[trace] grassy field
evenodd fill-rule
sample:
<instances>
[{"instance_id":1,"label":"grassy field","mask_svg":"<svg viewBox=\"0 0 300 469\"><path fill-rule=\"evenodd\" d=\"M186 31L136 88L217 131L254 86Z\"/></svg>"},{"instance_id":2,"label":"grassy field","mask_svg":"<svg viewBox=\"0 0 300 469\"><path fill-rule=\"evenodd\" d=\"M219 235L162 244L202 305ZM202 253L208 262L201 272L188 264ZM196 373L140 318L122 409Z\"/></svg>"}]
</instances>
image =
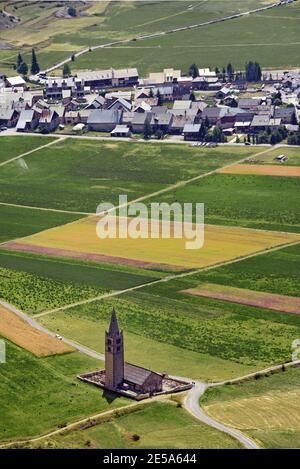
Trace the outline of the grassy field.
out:
<instances>
[{"instance_id":1,"label":"grassy field","mask_svg":"<svg viewBox=\"0 0 300 469\"><path fill-rule=\"evenodd\" d=\"M94 329L97 323L100 331L107 325L111 309L114 305L118 313L119 321L126 334L136 334L143 343L144 337L165 345L170 345L199 354L196 368L194 363L188 364L187 356L178 354L179 359L175 362L171 349L166 349L160 366L154 350L153 357L146 356L132 343L131 360L142 365L154 360L159 369L172 370L176 375L176 367L182 371L183 365L187 363L185 375L192 370L194 377L217 380L224 376L240 375L251 368L259 369L271 364L284 362L290 359L292 341L300 334L300 318L296 315L283 314L260 308L230 303L223 301L184 295L180 292L188 288L196 287L204 276L201 274L145 287L137 291L128 293L121 296L76 307L52 317L45 316L41 318L47 327L64 331L64 327L69 336L79 338L80 330L85 331L80 340L94 348L96 341ZM209 362L206 357L201 360L201 354L212 358L212 366L206 366ZM222 367L220 371L220 358L222 362ZM159 359L162 354L156 353ZM65 320L68 327L63 326ZM99 348L103 344L100 339ZM61 314L66 315L60 319Z\"/></svg>"},{"instance_id":2,"label":"grassy field","mask_svg":"<svg viewBox=\"0 0 300 469\"><path fill-rule=\"evenodd\" d=\"M151 271L147 277L146 273L137 270L114 267L110 269L93 263L87 264L65 259L54 259L43 257L16 254L1 251L0 256L0 294L1 298L28 313L37 313L47 309L52 309L70 303L97 296L105 292L122 289L152 280Z\"/></svg>"},{"instance_id":3,"label":"grassy field","mask_svg":"<svg viewBox=\"0 0 300 469\"><path fill-rule=\"evenodd\" d=\"M300 235L296 234L269 232L241 228L210 225L205 225L204 229L203 240L199 233L195 234L195 226L191 237L191 233L181 238L165 237L153 238L150 223L146 222L146 226L140 229L141 235L138 239L131 237L122 238L118 235L114 238L100 239L97 234L99 217L90 217L71 224L49 230L24 238L19 239L11 248L18 247L18 242L24 249L33 247L41 250L51 248L55 252L68 252L70 256L74 253L80 253L90 255L108 256L108 261L112 262L119 258L140 263L144 266L158 269L164 266L171 271L173 267L181 269L206 267L268 249L300 240ZM117 220L117 226L120 231L124 229L127 235L127 224L130 220L122 218ZM189 239L200 243L199 248L187 249L187 243ZM169 223L165 226L170 227Z\"/></svg>"},{"instance_id":4,"label":"grassy field","mask_svg":"<svg viewBox=\"0 0 300 469\"><path fill-rule=\"evenodd\" d=\"M129 401L119 398L111 400L111 396L106 397L96 388L82 383L75 377L79 373L100 368L102 363L78 353L42 358L37 358L7 341L7 362L0 365L0 384L1 406L0 439L5 440L35 436L94 413L125 405Z\"/></svg>"},{"instance_id":5,"label":"grassy field","mask_svg":"<svg viewBox=\"0 0 300 469\"><path fill-rule=\"evenodd\" d=\"M263 164L270 165L268 164L276 165L283 168L283 170L285 166L295 166L300 167L300 153L299 148L294 148L292 147L288 148L279 148L275 150L271 150L270 152L255 158L250 157L249 159L257 164ZM284 154L288 159L283 163L281 163L275 159L278 156Z\"/></svg>"},{"instance_id":6,"label":"grassy field","mask_svg":"<svg viewBox=\"0 0 300 469\"><path fill-rule=\"evenodd\" d=\"M300 369L289 369L289 370L256 380L247 381L241 384L230 385L209 389L202 398L201 402L206 412L215 418L232 427L240 429L259 442L265 448L298 448L300 444L300 418L299 399Z\"/></svg>"},{"instance_id":7,"label":"grassy field","mask_svg":"<svg viewBox=\"0 0 300 469\"><path fill-rule=\"evenodd\" d=\"M270 253L250 259L244 260L234 264L198 274L198 278L203 282L208 282L234 286L240 288L250 288L254 290L259 291L298 297L300 294L299 290L300 274L299 270L300 254L300 244L289 247Z\"/></svg>"},{"instance_id":8,"label":"grassy field","mask_svg":"<svg viewBox=\"0 0 300 469\"><path fill-rule=\"evenodd\" d=\"M34 137L32 136L26 136L25 138L15 137L5 137L1 136L1 141L0 139L1 146L0 163L4 162L21 154L25 153L45 144L49 143L55 139L52 138L45 137L39 136ZM20 165L20 162L14 164Z\"/></svg>"},{"instance_id":9,"label":"grassy field","mask_svg":"<svg viewBox=\"0 0 300 469\"><path fill-rule=\"evenodd\" d=\"M298 198L300 183L299 177L287 177L244 175L214 174L200 181L160 196L159 202L201 202L205 204L205 219L206 223L225 225L234 225L262 229L296 232L300 232L300 216ZM155 199L150 199L151 203Z\"/></svg>"},{"instance_id":10,"label":"grassy field","mask_svg":"<svg viewBox=\"0 0 300 469\"><path fill-rule=\"evenodd\" d=\"M24 158L26 169L12 163L0 169L0 201L35 206L84 211L95 212L98 204L102 202L118 203L119 194L127 194L128 200L132 200L142 195L153 192L175 182L191 178L253 154L254 150L250 148L232 148L200 149L186 145L179 145L115 142L104 143L96 141L76 140L76 146L71 138L58 143L53 147L46 148L29 156Z\"/></svg>"},{"instance_id":11,"label":"grassy field","mask_svg":"<svg viewBox=\"0 0 300 469\"><path fill-rule=\"evenodd\" d=\"M21 347L29 351L38 357L62 354L74 351L74 349L57 339L50 336L44 332L34 328L14 313L0 305L0 334Z\"/></svg>"},{"instance_id":12,"label":"grassy field","mask_svg":"<svg viewBox=\"0 0 300 469\"><path fill-rule=\"evenodd\" d=\"M55 212L50 212L24 208L7 206L0 204L0 241L1 243L9 240L28 235L56 226L71 222L81 217L79 215Z\"/></svg>"},{"instance_id":13,"label":"grassy field","mask_svg":"<svg viewBox=\"0 0 300 469\"><path fill-rule=\"evenodd\" d=\"M197 62L209 67L222 66L229 62L233 63L236 68L242 68L247 61L255 59L265 68L297 67L298 63L298 46L300 10L298 4L278 8L276 12L274 11L264 12L225 22L166 35L162 37L137 42L133 41L127 44L98 50L80 57L74 65L77 69L96 68L107 68L111 63L114 67L137 66L142 75L152 71L158 71L166 67L178 67L187 72L191 63ZM277 52L275 56L270 52L275 46ZM281 40L277 41L279 33ZM239 36L239 41L234 40ZM155 63L155 70L152 68ZM196 23L195 19L192 24Z\"/></svg>"},{"instance_id":14,"label":"grassy field","mask_svg":"<svg viewBox=\"0 0 300 469\"><path fill-rule=\"evenodd\" d=\"M29 447L50 448L75 448L90 449L102 448L106 449L113 448L123 449L128 448L132 449L153 448L240 448L239 444L227 435L203 424L191 416L173 401L154 403L133 412L100 424L88 429L75 431L65 435L61 435L43 440ZM138 441L135 441L135 435L139 435Z\"/></svg>"}]
</instances>

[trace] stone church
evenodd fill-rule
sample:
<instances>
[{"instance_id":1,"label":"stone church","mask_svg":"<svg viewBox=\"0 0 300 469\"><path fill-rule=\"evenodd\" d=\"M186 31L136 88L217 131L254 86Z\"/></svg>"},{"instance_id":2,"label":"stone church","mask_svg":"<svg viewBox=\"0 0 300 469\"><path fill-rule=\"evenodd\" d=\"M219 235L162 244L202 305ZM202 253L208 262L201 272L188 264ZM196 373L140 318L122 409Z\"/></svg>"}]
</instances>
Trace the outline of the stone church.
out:
<instances>
[{"instance_id":1,"label":"stone church","mask_svg":"<svg viewBox=\"0 0 300 469\"><path fill-rule=\"evenodd\" d=\"M113 308L109 328L105 335L105 388L112 391L125 390L132 391L138 394L151 394L159 392L162 392L163 375L141 367L128 363L124 362L124 346L123 333L119 328L118 322L115 310Z\"/></svg>"}]
</instances>

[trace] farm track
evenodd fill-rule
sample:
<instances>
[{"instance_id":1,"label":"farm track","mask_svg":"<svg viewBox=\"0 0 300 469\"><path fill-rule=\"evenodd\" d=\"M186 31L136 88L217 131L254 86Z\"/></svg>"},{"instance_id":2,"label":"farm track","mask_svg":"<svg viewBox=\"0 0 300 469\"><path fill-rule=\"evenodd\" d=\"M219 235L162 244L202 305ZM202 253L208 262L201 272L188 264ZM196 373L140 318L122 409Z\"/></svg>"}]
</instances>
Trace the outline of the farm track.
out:
<instances>
[{"instance_id":1,"label":"farm track","mask_svg":"<svg viewBox=\"0 0 300 469\"><path fill-rule=\"evenodd\" d=\"M270 9L281 6L278 2L269 5L244 12L238 13L228 16L214 19L209 21L176 28L172 29L145 35L130 38L97 45L83 49L79 51L74 54L75 59L94 50L108 48L117 45L121 45L130 43L133 39L136 41L141 41L147 39L151 39L160 37L165 35L188 30L191 29L199 28L232 20L253 14L263 12ZM46 69L40 72L46 74L51 72L59 68L73 60L69 57Z\"/></svg>"}]
</instances>

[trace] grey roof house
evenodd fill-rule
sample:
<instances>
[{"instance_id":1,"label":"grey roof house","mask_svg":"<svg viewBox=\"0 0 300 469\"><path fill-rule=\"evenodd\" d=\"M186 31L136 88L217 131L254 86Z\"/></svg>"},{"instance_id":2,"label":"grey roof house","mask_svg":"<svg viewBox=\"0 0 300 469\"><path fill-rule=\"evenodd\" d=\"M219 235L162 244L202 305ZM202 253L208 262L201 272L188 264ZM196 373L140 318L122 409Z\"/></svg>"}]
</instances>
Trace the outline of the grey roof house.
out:
<instances>
[{"instance_id":1,"label":"grey roof house","mask_svg":"<svg viewBox=\"0 0 300 469\"><path fill-rule=\"evenodd\" d=\"M87 123L89 130L104 132L111 132L116 126L116 125L121 123L122 111L118 110L92 110L90 114L87 119Z\"/></svg>"}]
</instances>

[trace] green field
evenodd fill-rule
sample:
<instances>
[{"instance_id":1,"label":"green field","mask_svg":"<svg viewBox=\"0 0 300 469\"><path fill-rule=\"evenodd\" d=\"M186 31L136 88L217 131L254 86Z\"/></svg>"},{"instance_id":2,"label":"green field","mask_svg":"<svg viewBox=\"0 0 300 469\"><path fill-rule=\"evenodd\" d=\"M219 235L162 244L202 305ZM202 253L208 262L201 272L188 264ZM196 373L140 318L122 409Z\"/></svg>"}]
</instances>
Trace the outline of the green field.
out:
<instances>
[{"instance_id":1,"label":"green field","mask_svg":"<svg viewBox=\"0 0 300 469\"><path fill-rule=\"evenodd\" d=\"M80 218L82 216L73 214L37 210L18 207L5 206L0 204L0 243L6 241L36 233L49 228L68 223Z\"/></svg>"},{"instance_id":2,"label":"green field","mask_svg":"<svg viewBox=\"0 0 300 469\"><path fill-rule=\"evenodd\" d=\"M203 424L191 416L174 402L169 401L154 403L136 411L84 430L80 430L43 440L29 447L48 448L78 448L87 449L106 448L131 449L154 448L240 448L239 444L227 435ZM139 437L135 442L135 434Z\"/></svg>"},{"instance_id":3,"label":"green field","mask_svg":"<svg viewBox=\"0 0 300 469\"><path fill-rule=\"evenodd\" d=\"M292 147L288 148L279 148L275 150L270 151L270 153L265 154L254 159L256 164L270 164L275 165L273 164L284 166L300 166L300 152L298 147L294 148ZM273 159L280 155L281 155L284 154L288 158L283 164L277 161ZM250 157L251 161L253 159Z\"/></svg>"},{"instance_id":4,"label":"green field","mask_svg":"<svg viewBox=\"0 0 300 469\"><path fill-rule=\"evenodd\" d=\"M201 399L201 403L207 413L226 424L239 429L259 442L261 446L268 448L299 448L300 442L300 420L299 397L300 370L297 368L258 379L244 382L240 384L230 385L209 389Z\"/></svg>"},{"instance_id":5,"label":"green field","mask_svg":"<svg viewBox=\"0 0 300 469\"><path fill-rule=\"evenodd\" d=\"M77 140L75 146L73 138L58 143L53 147L46 148L24 158L27 166L26 170L13 163L1 168L0 175L0 201L12 203L43 207L94 212L98 204L102 202L118 203L119 194L127 194L128 200L132 200L140 196L163 188L167 185L199 175L253 154L253 148L232 148L200 149L186 145L113 142L107 143L95 141Z\"/></svg>"},{"instance_id":6,"label":"green field","mask_svg":"<svg viewBox=\"0 0 300 469\"><path fill-rule=\"evenodd\" d=\"M17 137L9 137L1 136L0 142L1 144L0 163L4 162L21 154L25 153L45 144L49 143L55 139L46 137L38 136L27 136L23 138ZM20 161L19 163L15 163L16 165L20 165Z\"/></svg>"},{"instance_id":7,"label":"green field","mask_svg":"<svg viewBox=\"0 0 300 469\"><path fill-rule=\"evenodd\" d=\"M231 225L261 229L296 232L300 231L299 191L300 185L300 178L247 175L215 174L204 179L160 196L159 202L201 202L205 204L205 221L210 224ZM150 202L158 201L150 198Z\"/></svg>"},{"instance_id":8,"label":"green field","mask_svg":"<svg viewBox=\"0 0 300 469\"><path fill-rule=\"evenodd\" d=\"M300 296L299 288L300 278L299 264L300 260L300 244L294 246L288 247L277 251L253 258L244 260L234 264L211 270L198 275L200 282L208 282L232 286L240 288L249 288L256 291L260 291L290 296Z\"/></svg>"},{"instance_id":9,"label":"green field","mask_svg":"<svg viewBox=\"0 0 300 469\"><path fill-rule=\"evenodd\" d=\"M285 314L264 309L182 294L181 290L198 286L201 281L215 281L214 277L207 274L197 274L192 276L146 287L111 299L107 299L76 307L58 315L44 316L41 320L49 329L57 330L91 347L103 352L103 341L97 342L97 337L102 335L109 319L111 308L116 307L121 325L129 336L128 349L130 360L145 366L155 363L157 369L179 374L186 367L186 372L198 378L218 380L225 377L242 375L251 370L262 368L271 364L290 360L291 342L300 334L300 319L297 315ZM286 264L286 270L282 269L280 274L288 276L285 284L296 287L297 279ZM247 266L245 276L241 275L242 286L252 288L251 275L247 284ZM290 263L296 270L296 259L292 250L290 256ZM145 343L145 354L137 346L138 340ZM156 355L154 344L148 343L149 339L158 343ZM172 348L166 346L177 347L175 362ZM267 255L259 257L263 264L263 258L269 259ZM272 260L264 262L267 267L269 261L272 270ZM189 352L193 352L193 356L189 362ZM276 273L279 277L280 265ZM146 349L154 350L151 354ZM216 277L216 283L221 274ZM181 355L180 350L186 351Z\"/></svg>"},{"instance_id":10,"label":"green field","mask_svg":"<svg viewBox=\"0 0 300 469\"><path fill-rule=\"evenodd\" d=\"M103 397L102 393L96 387L84 385L76 378L77 374L102 367L102 363L78 353L50 357L41 359L36 357L7 341L7 362L0 365L0 384L1 406L0 439L5 440L35 436L89 415L128 404L127 400L119 398L111 400L111 396Z\"/></svg>"},{"instance_id":11,"label":"green field","mask_svg":"<svg viewBox=\"0 0 300 469\"><path fill-rule=\"evenodd\" d=\"M243 68L245 63L250 60L256 60L265 68L297 67L298 63L298 46L300 10L299 5L295 4L221 23L165 35L166 36L140 41L133 41L127 44L98 50L80 57L74 65L76 69L97 68L108 68L111 63L115 68L127 66L136 66L142 76L151 71L158 71L166 67L178 67L187 74L190 64L196 62L204 66L221 67L230 62L237 68ZM276 47L276 55L272 54L273 47ZM195 18L191 24L197 23Z\"/></svg>"},{"instance_id":12,"label":"green field","mask_svg":"<svg viewBox=\"0 0 300 469\"><path fill-rule=\"evenodd\" d=\"M35 256L0 251L0 297L28 313L36 313L97 296L109 291L123 289L139 284L145 283L153 279L145 273L138 274L138 270L121 268L112 265L112 269L93 263L82 263L71 260Z\"/></svg>"}]
</instances>

